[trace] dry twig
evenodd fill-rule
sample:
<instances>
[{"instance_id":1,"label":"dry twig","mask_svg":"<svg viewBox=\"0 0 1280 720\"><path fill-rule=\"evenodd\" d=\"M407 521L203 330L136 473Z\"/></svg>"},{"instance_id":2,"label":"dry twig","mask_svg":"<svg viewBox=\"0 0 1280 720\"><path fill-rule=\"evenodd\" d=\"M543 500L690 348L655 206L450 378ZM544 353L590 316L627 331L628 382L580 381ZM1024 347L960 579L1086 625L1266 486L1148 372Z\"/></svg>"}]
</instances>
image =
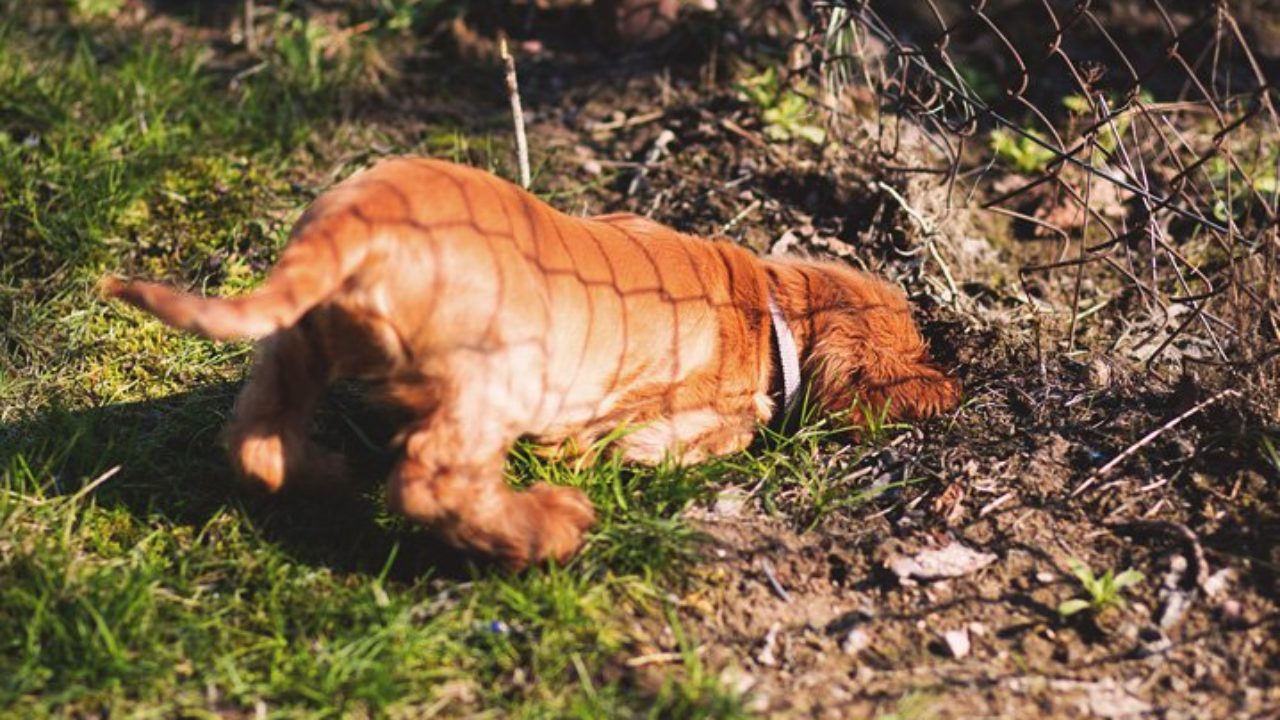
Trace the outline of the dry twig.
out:
<instances>
[{"instance_id":1,"label":"dry twig","mask_svg":"<svg viewBox=\"0 0 1280 720\"><path fill-rule=\"evenodd\" d=\"M1120 453L1114 458L1093 473L1072 492L1070 497L1076 497L1104 477L1122 462L1166 432L1203 410L1210 405L1228 396L1239 395L1239 390L1228 388L1217 393L1196 405L1152 431Z\"/></svg>"},{"instance_id":2,"label":"dry twig","mask_svg":"<svg viewBox=\"0 0 1280 720\"><path fill-rule=\"evenodd\" d=\"M517 148L521 185L526 189L530 186L531 178L528 148L523 112L519 94L517 75L513 56L509 53L506 38L502 37L499 43L499 52L505 67L505 81L513 116Z\"/></svg>"},{"instance_id":3,"label":"dry twig","mask_svg":"<svg viewBox=\"0 0 1280 720\"><path fill-rule=\"evenodd\" d=\"M249 53L256 53L257 49L257 45L254 21L256 12L255 5L255 0L244 0L243 7L243 36L245 48Z\"/></svg>"},{"instance_id":4,"label":"dry twig","mask_svg":"<svg viewBox=\"0 0 1280 720\"><path fill-rule=\"evenodd\" d=\"M772 563L766 558L761 560L761 566L770 587L779 598L788 604L791 600L790 595L781 584L776 576Z\"/></svg>"}]
</instances>

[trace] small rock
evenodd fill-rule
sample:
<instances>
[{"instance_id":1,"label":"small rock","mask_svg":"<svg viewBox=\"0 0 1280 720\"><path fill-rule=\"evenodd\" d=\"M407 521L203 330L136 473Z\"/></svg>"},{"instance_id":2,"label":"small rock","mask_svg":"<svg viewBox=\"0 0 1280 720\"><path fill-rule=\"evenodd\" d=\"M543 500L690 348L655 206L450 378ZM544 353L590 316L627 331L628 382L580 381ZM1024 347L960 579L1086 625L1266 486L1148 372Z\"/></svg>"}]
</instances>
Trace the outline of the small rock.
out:
<instances>
[{"instance_id":1,"label":"small rock","mask_svg":"<svg viewBox=\"0 0 1280 720\"><path fill-rule=\"evenodd\" d=\"M967 629L962 629L947 631L943 632L943 638L949 650L954 658L958 659L962 659L969 654L971 647L969 633Z\"/></svg>"},{"instance_id":2,"label":"small rock","mask_svg":"<svg viewBox=\"0 0 1280 720\"><path fill-rule=\"evenodd\" d=\"M1228 599L1221 604L1220 609L1223 620L1229 624L1238 624L1243 622L1243 606L1238 600L1232 599Z\"/></svg>"},{"instance_id":3,"label":"small rock","mask_svg":"<svg viewBox=\"0 0 1280 720\"><path fill-rule=\"evenodd\" d=\"M1214 573L1205 581L1204 590L1209 599L1214 599L1224 591L1225 591L1233 578L1234 574L1231 568L1223 568Z\"/></svg>"},{"instance_id":4,"label":"small rock","mask_svg":"<svg viewBox=\"0 0 1280 720\"><path fill-rule=\"evenodd\" d=\"M986 627L980 622L974 621L969 623L967 627L970 634L974 636L981 637L986 636Z\"/></svg>"},{"instance_id":5,"label":"small rock","mask_svg":"<svg viewBox=\"0 0 1280 720\"><path fill-rule=\"evenodd\" d=\"M1042 584L1049 584L1053 582L1057 579L1057 576L1053 573L1045 571L1035 573L1035 577L1036 581Z\"/></svg>"},{"instance_id":6,"label":"small rock","mask_svg":"<svg viewBox=\"0 0 1280 720\"><path fill-rule=\"evenodd\" d=\"M756 660L762 665L769 667L777 666L778 662L775 652L777 642L777 638L780 628L780 624L774 623L769 629L764 640L762 648L756 655Z\"/></svg>"},{"instance_id":7,"label":"small rock","mask_svg":"<svg viewBox=\"0 0 1280 720\"><path fill-rule=\"evenodd\" d=\"M870 646L871 640L868 634L861 628L855 627L849 631L841 646L842 651L848 655L855 655L862 650Z\"/></svg>"},{"instance_id":8,"label":"small rock","mask_svg":"<svg viewBox=\"0 0 1280 720\"><path fill-rule=\"evenodd\" d=\"M1179 623L1190 605L1190 598L1186 593L1179 590L1174 590L1166 593L1163 610L1158 621L1159 627L1163 630L1169 630Z\"/></svg>"},{"instance_id":9,"label":"small rock","mask_svg":"<svg viewBox=\"0 0 1280 720\"><path fill-rule=\"evenodd\" d=\"M717 495L712 508L713 514L719 517L730 518L739 517L747 500L747 494L739 488L728 488Z\"/></svg>"},{"instance_id":10,"label":"small rock","mask_svg":"<svg viewBox=\"0 0 1280 720\"><path fill-rule=\"evenodd\" d=\"M744 695L752 689L756 684L758 680L734 665L729 665L720 673L719 680L721 685L735 694L740 696Z\"/></svg>"},{"instance_id":11,"label":"small rock","mask_svg":"<svg viewBox=\"0 0 1280 720\"><path fill-rule=\"evenodd\" d=\"M800 239L793 230L787 230L783 234L771 247L769 251L770 255L781 256L789 254L800 245Z\"/></svg>"},{"instance_id":12,"label":"small rock","mask_svg":"<svg viewBox=\"0 0 1280 720\"><path fill-rule=\"evenodd\" d=\"M942 548L922 550L913 556L898 556L890 558L887 564L890 570L901 580L912 578L922 580L933 580L968 575L994 562L998 558L994 554L978 552L956 541L952 541Z\"/></svg>"},{"instance_id":13,"label":"small rock","mask_svg":"<svg viewBox=\"0 0 1280 720\"><path fill-rule=\"evenodd\" d=\"M584 162L582 166L583 170L590 175L597 176L601 174L603 170L601 163L597 160L591 159Z\"/></svg>"}]
</instances>

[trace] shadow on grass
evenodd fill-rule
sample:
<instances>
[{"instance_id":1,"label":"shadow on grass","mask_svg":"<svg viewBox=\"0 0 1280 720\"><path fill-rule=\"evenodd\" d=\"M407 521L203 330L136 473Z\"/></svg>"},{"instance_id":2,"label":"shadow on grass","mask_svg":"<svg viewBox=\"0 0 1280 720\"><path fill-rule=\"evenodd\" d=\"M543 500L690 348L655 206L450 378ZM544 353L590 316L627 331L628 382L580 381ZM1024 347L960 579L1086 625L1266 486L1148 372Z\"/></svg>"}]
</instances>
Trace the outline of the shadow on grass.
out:
<instances>
[{"instance_id":1,"label":"shadow on grass","mask_svg":"<svg viewBox=\"0 0 1280 720\"><path fill-rule=\"evenodd\" d=\"M12 491L48 498L74 494L110 472L110 477L91 490L94 501L103 507L123 507L143 526L184 525L199 530L225 511L242 515L251 530L299 562L340 572L380 574L394 555L387 576L393 580L412 581L428 574L459 578L470 576L473 563L402 518L387 513L381 498L382 482L393 462L390 415L368 404L348 388L338 387L320 410L317 440L347 455L354 480L349 489L322 491L299 487L270 496L244 489L236 482L221 441L221 431L230 414L237 385L220 383L154 400L115 404L81 411L50 410L22 422L0 426L0 467Z\"/></svg>"}]
</instances>

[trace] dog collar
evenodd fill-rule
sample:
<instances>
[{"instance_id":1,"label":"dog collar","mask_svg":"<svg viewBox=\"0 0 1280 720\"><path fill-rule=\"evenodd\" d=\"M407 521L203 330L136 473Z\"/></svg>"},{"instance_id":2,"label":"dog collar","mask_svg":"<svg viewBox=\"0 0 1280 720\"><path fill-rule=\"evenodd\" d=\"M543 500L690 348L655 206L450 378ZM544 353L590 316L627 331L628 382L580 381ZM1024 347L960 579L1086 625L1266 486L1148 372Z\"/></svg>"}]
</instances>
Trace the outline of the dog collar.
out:
<instances>
[{"instance_id":1,"label":"dog collar","mask_svg":"<svg viewBox=\"0 0 1280 720\"><path fill-rule=\"evenodd\" d=\"M782 411L780 415L784 422L793 413L799 397L800 379L800 364L796 342L785 316L770 291L768 298L768 306L782 376Z\"/></svg>"}]
</instances>

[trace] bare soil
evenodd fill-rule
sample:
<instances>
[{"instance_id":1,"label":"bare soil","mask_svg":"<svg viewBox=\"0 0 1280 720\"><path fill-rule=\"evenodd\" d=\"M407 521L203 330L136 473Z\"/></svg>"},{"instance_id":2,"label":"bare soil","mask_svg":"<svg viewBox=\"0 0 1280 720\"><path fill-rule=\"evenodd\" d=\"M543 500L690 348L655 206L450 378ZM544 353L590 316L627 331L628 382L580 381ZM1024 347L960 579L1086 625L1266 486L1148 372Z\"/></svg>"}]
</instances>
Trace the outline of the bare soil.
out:
<instances>
[{"instance_id":1,"label":"bare soil","mask_svg":"<svg viewBox=\"0 0 1280 720\"><path fill-rule=\"evenodd\" d=\"M1095 349L1064 353L1061 322L1016 300L1017 267L1026 256L1002 225L960 203L945 214L936 181L888 171L865 124L847 122L833 146L766 142L757 112L726 84L709 77L709 52L684 63L638 56L588 70L548 51L523 69L535 156L568 192L590 182L591 190L557 201L573 211L637 211L694 233L726 235L763 253L775 248L849 261L902 282L913 298L935 353L965 380L966 404L954 415L893 436L863 463L865 483L924 479L852 510L835 513L810 529L794 517L767 514L748 498L751 487L727 488L724 501L689 511L710 540L688 594L677 599L678 617L698 645L701 661L727 684L748 693L750 707L770 716L899 717L1280 717L1280 638L1277 633L1277 570L1280 566L1280 469L1265 463L1256 440L1270 421L1249 398L1223 394L1132 453L1101 478L1093 473L1146 435L1230 386L1228 376L1155 374L1098 341ZM1056 607L1083 592L1067 566L1075 558L1099 572L1135 568L1146 575L1122 607L1061 618ZM904 582L888 569L890 560L956 541L996 557L993 563L958 578ZM946 229L935 238L958 292L954 294L922 246L920 225L880 184L895 186L910 206ZM638 620L634 658L677 649L669 627ZM627 665L621 658L617 671L648 687L680 668L668 661Z\"/></svg>"}]
</instances>

